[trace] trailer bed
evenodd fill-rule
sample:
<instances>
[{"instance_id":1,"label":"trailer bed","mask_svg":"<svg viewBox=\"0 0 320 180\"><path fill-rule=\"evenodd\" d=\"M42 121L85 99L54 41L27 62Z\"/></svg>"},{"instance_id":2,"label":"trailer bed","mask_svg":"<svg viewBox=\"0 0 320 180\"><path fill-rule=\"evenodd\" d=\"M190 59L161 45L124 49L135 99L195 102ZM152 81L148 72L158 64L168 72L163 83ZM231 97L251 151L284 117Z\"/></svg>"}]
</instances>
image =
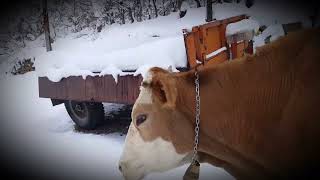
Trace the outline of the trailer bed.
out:
<instances>
[{"instance_id":1,"label":"trailer bed","mask_svg":"<svg viewBox=\"0 0 320 180\"><path fill-rule=\"evenodd\" d=\"M141 83L142 79L141 75L137 76L130 75L122 76L118 77L118 82L116 83L112 75L106 75L101 77L97 76L88 76L85 80L80 76L73 76L65 78L58 82L54 82L50 81L47 77L39 77L39 96L45 98L51 98L57 100L72 100L76 101L99 102L107 102L116 103L133 104L139 94L139 87Z\"/></svg>"},{"instance_id":2,"label":"trailer bed","mask_svg":"<svg viewBox=\"0 0 320 180\"><path fill-rule=\"evenodd\" d=\"M46 77L39 77L39 96L43 98L51 98L54 106L55 105L68 101L89 102L104 102L130 104L134 104L140 92L139 87L141 83L142 79L141 75L137 76L129 75L118 77L118 82L116 83L112 75L105 75L101 77L97 75L98 76L88 76L85 80L80 76L72 76L65 78L58 82L52 82ZM217 64L243 56L244 52L251 53L253 52L252 41L237 41L237 35L232 39L236 40L229 45L225 36L226 26L230 23L234 23L249 17L245 15L238 16L216 21L193 27L191 31L184 29L183 32L187 58L186 60L188 65L184 68L177 68L181 71L186 71L192 68L194 68L199 61L204 64ZM222 48L226 48L213 56L207 56Z\"/></svg>"}]
</instances>

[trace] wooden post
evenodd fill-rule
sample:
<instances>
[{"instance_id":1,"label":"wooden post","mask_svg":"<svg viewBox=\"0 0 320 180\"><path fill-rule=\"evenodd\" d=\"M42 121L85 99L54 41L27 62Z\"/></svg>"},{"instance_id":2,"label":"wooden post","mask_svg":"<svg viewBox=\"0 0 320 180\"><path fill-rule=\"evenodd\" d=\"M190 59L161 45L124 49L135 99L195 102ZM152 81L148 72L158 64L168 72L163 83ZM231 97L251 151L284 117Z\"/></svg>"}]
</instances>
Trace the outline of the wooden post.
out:
<instances>
[{"instance_id":1,"label":"wooden post","mask_svg":"<svg viewBox=\"0 0 320 180\"><path fill-rule=\"evenodd\" d=\"M43 24L45 36L46 46L47 53L49 51L52 51L52 48L51 44L50 35L49 22L47 8L47 0L42 0L43 16Z\"/></svg>"},{"instance_id":2,"label":"wooden post","mask_svg":"<svg viewBox=\"0 0 320 180\"><path fill-rule=\"evenodd\" d=\"M231 44L231 50L232 56L232 60L236 58L237 58L238 54L237 56L237 42L235 37L233 41Z\"/></svg>"},{"instance_id":3,"label":"wooden post","mask_svg":"<svg viewBox=\"0 0 320 180\"><path fill-rule=\"evenodd\" d=\"M212 7L212 0L207 0L207 4L206 8L207 6L206 11L206 22L209 22L213 20L212 14L213 16Z\"/></svg>"}]
</instances>

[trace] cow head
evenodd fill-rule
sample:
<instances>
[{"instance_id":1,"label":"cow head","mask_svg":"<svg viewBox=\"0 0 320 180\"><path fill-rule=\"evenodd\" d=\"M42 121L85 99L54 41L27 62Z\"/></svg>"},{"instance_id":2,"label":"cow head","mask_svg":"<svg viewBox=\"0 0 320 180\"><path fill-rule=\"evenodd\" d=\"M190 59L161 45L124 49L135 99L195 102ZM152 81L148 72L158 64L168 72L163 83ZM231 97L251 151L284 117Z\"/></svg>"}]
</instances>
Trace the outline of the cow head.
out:
<instances>
[{"instance_id":1,"label":"cow head","mask_svg":"<svg viewBox=\"0 0 320 180\"><path fill-rule=\"evenodd\" d=\"M119 168L125 178L125 179L136 180L141 179L150 172L161 172L169 170L184 164L190 161L192 147L185 148L177 142L177 131L182 131L176 129L176 122L185 118L183 114L177 110L176 105L178 95L177 92L176 80L170 72L158 68L154 68L149 71L147 76L144 80L141 87L139 96L134 105L132 112L132 121L126 138L123 152L119 164ZM192 126L182 127L186 125L182 125L181 128L192 131ZM190 141L194 138L190 137Z\"/></svg>"}]
</instances>

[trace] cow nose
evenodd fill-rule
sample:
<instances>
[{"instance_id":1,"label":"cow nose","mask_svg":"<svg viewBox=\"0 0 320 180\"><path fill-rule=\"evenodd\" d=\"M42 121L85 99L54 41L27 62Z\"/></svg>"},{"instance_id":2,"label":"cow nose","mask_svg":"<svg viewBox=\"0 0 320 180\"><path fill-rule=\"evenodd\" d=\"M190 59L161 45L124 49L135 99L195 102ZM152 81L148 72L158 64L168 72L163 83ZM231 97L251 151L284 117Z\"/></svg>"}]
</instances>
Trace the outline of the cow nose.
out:
<instances>
[{"instance_id":1,"label":"cow nose","mask_svg":"<svg viewBox=\"0 0 320 180\"><path fill-rule=\"evenodd\" d=\"M124 161L120 161L118 167L119 170L122 174L125 168L125 162Z\"/></svg>"},{"instance_id":2,"label":"cow nose","mask_svg":"<svg viewBox=\"0 0 320 180\"><path fill-rule=\"evenodd\" d=\"M122 172L122 166L120 164L119 167L118 167L120 172Z\"/></svg>"}]
</instances>

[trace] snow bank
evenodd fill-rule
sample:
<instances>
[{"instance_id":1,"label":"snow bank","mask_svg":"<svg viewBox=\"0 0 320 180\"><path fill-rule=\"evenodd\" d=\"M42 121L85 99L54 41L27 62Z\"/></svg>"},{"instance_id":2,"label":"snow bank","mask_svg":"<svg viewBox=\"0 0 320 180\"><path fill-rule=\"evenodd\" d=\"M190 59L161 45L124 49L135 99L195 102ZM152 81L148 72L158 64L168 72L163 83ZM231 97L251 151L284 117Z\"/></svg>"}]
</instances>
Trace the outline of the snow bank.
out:
<instances>
[{"instance_id":1,"label":"snow bank","mask_svg":"<svg viewBox=\"0 0 320 180\"><path fill-rule=\"evenodd\" d=\"M59 81L61 78L73 75L81 75L82 72L84 78L88 75L93 75L89 72L99 72L103 71L100 75L108 74L108 70L110 70L109 74L111 74L115 77L123 74L120 72L127 70L135 70L144 65L148 64L153 66L166 67L172 66L175 67L186 67L187 64L183 36L172 37L148 43L145 43L137 47L114 51L109 53L99 54L89 54L85 51L83 51L76 53L65 51L60 51L58 50L45 53L37 58L41 60L36 61L36 68L39 76L46 76L51 80L55 82Z\"/></svg>"},{"instance_id":2,"label":"snow bank","mask_svg":"<svg viewBox=\"0 0 320 180\"><path fill-rule=\"evenodd\" d=\"M79 69L77 66L70 64L67 65L65 65L60 68L48 68L46 71L46 75L49 79L50 80L54 82L59 82L63 77L76 76L82 76L84 80L88 76L95 76L95 74L88 70L84 69Z\"/></svg>"},{"instance_id":3,"label":"snow bank","mask_svg":"<svg viewBox=\"0 0 320 180\"><path fill-rule=\"evenodd\" d=\"M258 22L254 20L250 19L245 19L238 22L234 23L232 23L228 24L226 28L226 36L228 36L239 33L244 33L250 31L252 31L257 32L260 26Z\"/></svg>"},{"instance_id":4,"label":"snow bank","mask_svg":"<svg viewBox=\"0 0 320 180\"><path fill-rule=\"evenodd\" d=\"M111 74L113 77L116 83L118 82L118 76L122 76L131 74L133 73L130 73L124 72L119 69L112 64L108 66L102 70L99 74L100 77L106 75Z\"/></svg>"},{"instance_id":5,"label":"snow bank","mask_svg":"<svg viewBox=\"0 0 320 180\"><path fill-rule=\"evenodd\" d=\"M214 7L215 15L217 19L223 19L229 17L238 15L243 14L250 16L250 19L255 20L261 25L265 25L267 26L275 24L279 24L290 23L298 21L302 22L304 27L311 27L311 22L308 17L312 11L306 7L303 7L300 2L294 1L289 2L287 1L269 1L257 0L251 8L247 8L244 2L238 3L231 3L215 4Z\"/></svg>"},{"instance_id":6,"label":"snow bank","mask_svg":"<svg viewBox=\"0 0 320 180\"><path fill-rule=\"evenodd\" d=\"M255 36L254 43L255 47L259 47L264 45L265 43L265 39L269 37L270 37L270 41L273 41L279 38L280 37L285 35L284 31L282 27L282 25L276 24L275 25L271 25L266 28L261 34L256 37Z\"/></svg>"}]
</instances>

